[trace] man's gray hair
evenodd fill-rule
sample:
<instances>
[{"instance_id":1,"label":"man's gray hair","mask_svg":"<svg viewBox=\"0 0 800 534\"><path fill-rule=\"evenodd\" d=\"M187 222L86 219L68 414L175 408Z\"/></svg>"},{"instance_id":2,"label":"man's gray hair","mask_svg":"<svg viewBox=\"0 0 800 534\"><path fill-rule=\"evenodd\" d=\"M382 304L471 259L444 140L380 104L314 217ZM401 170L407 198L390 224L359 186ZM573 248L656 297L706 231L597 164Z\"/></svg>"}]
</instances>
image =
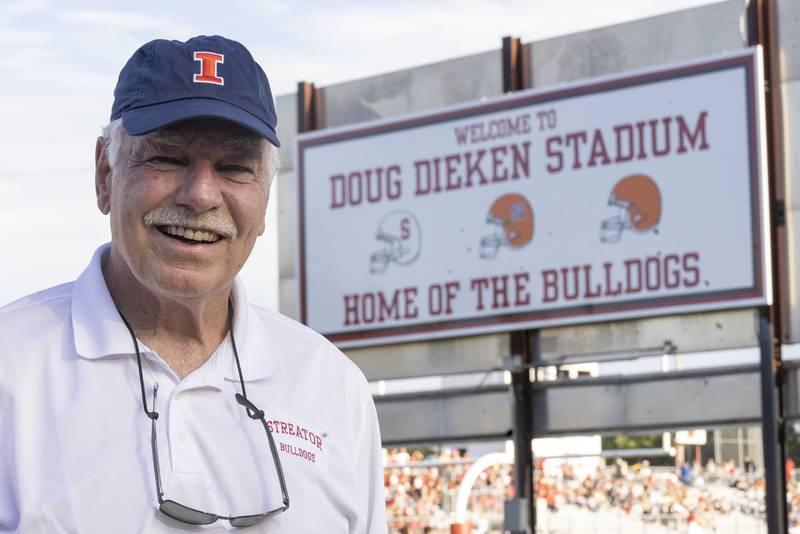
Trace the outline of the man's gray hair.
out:
<instances>
[{"instance_id":1,"label":"man's gray hair","mask_svg":"<svg viewBox=\"0 0 800 534\"><path fill-rule=\"evenodd\" d=\"M125 156L122 152L123 141L128 135L125 131L122 125L122 118L111 121L102 129L102 136L104 140L104 150L108 159L109 164L113 173L117 166L121 163L121 158ZM278 149L266 140L259 138L262 142L263 148L263 167L266 171L269 186L279 170L280 164Z\"/></svg>"}]
</instances>

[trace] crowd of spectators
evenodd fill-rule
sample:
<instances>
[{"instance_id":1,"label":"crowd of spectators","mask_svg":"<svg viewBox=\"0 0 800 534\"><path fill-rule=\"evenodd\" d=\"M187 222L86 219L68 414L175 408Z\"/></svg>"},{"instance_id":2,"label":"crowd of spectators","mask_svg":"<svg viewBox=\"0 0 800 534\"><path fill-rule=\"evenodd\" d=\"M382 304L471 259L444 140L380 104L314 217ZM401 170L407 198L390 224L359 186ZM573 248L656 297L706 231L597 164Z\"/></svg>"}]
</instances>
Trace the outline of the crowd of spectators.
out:
<instances>
[{"instance_id":1,"label":"crowd of spectators","mask_svg":"<svg viewBox=\"0 0 800 534\"><path fill-rule=\"evenodd\" d=\"M449 534L456 497L461 480L472 463L463 449L447 449L426 455L417 450L410 452L404 448L385 450L384 469L385 496L391 534ZM513 496L514 489L511 470L508 466L493 466L483 472L473 488L468 507L473 515L485 521L502 521L503 501Z\"/></svg>"},{"instance_id":2,"label":"crowd of spectators","mask_svg":"<svg viewBox=\"0 0 800 534\"><path fill-rule=\"evenodd\" d=\"M713 528L716 517L734 512L763 517L765 505L765 485L763 477L756 473L752 462L745 462L740 468L732 460L720 465L711 460L704 466L684 464L676 468L653 468L647 460L630 464L619 458L608 466L601 467L593 472L577 474L570 463L563 463L557 470L536 470L535 491L539 505L553 515L571 506L590 511L615 510L637 517L647 523L659 523L670 527L699 532L708 527ZM471 462L463 449L448 449L425 455L419 451L400 448L385 451L385 493L391 534L449 534L459 485ZM471 492L469 509L472 520L496 526L502 523L503 501L514 496L513 466L499 465L485 470ZM800 527L800 490L793 476L789 476L790 522Z\"/></svg>"},{"instance_id":3,"label":"crowd of spectators","mask_svg":"<svg viewBox=\"0 0 800 534\"><path fill-rule=\"evenodd\" d=\"M646 523L658 523L674 528L690 526L698 532L705 528L713 528L717 517L735 512L759 516L764 513L765 480L754 473L738 469L731 461L727 463L723 471L711 460L704 469L698 463L691 467L686 462L678 468L653 469L647 460L630 465L618 458L609 469L601 469L582 478L573 476L567 463L558 475L537 477L537 496L546 500L548 510L555 514L567 504L595 512L601 509L616 509L639 518Z\"/></svg>"}]
</instances>

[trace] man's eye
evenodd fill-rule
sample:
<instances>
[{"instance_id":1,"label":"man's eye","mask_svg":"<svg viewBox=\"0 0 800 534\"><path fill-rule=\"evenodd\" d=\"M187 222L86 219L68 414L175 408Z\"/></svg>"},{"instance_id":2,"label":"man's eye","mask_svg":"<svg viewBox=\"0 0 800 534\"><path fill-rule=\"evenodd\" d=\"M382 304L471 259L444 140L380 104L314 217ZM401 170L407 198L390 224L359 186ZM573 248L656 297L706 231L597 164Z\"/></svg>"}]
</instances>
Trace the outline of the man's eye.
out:
<instances>
[{"instance_id":1,"label":"man's eye","mask_svg":"<svg viewBox=\"0 0 800 534\"><path fill-rule=\"evenodd\" d=\"M172 165L179 166L183 165L183 161L178 158L166 156L155 156L151 158L150 157L149 162L157 164L166 165Z\"/></svg>"},{"instance_id":2,"label":"man's eye","mask_svg":"<svg viewBox=\"0 0 800 534\"><path fill-rule=\"evenodd\" d=\"M222 172L250 173L252 173L252 169L242 165L234 164L219 165L219 170Z\"/></svg>"}]
</instances>

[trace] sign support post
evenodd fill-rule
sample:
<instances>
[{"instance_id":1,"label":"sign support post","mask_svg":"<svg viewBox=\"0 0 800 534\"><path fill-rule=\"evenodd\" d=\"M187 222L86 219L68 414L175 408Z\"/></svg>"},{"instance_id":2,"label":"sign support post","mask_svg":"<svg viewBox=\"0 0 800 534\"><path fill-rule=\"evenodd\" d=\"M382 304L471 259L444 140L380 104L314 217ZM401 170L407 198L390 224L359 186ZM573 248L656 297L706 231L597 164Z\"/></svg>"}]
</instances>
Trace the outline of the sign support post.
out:
<instances>
[{"instance_id":1,"label":"sign support post","mask_svg":"<svg viewBox=\"0 0 800 534\"><path fill-rule=\"evenodd\" d=\"M526 504L529 528L528 533L536 533L535 477L535 469L532 449L533 427L532 395L530 378L531 368L531 363L535 360L539 350L539 330L527 330L511 333L511 350L515 365L515 369L512 373L512 388L514 403L513 433L515 450L515 468L516 499L520 507Z\"/></svg>"},{"instance_id":2,"label":"sign support post","mask_svg":"<svg viewBox=\"0 0 800 534\"><path fill-rule=\"evenodd\" d=\"M535 468L532 449L533 427L532 393L530 375L532 362L538 357L539 343L539 331L534 329L510 332L511 352L518 365L512 375L512 384L514 403L513 433L515 448L515 466L516 498L519 506L527 505L528 532L536 533ZM502 40L503 92L508 93L524 89L524 48L519 37L506 36Z\"/></svg>"},{"instance_id":3,"label":"sign support post","mask_svg":"<svg viewBox=\"0 0 800 534\"><path fill-rule=\"evenodd\" d=\"M780 383L779 376L776 372L779 362L774 356L773 329L769 316L769 309L763 306L759 311L758 335L760 352L761 397L762 401L762 436L766 489L766 509L768 534L787 534L786 484L785 467L784 424L780 409Z\"/></svg>"},{"instance_id":4,"label":"sign support post","mask_svg":"<svg viewBox=\"0 0 800 534\"><path fill-rule=\"evenodd\" d=\"M780 91L776 89L780 84L777 32L777 3L773 0L757 0L749 3L747 12L749 41L750 46L759 45L763 47L766 134L769 193L769 225L772 260L772 306L759 308L759 320L758 333L760 354L762 437L765 472L767 529L769 534L784 534L788 532L788 520L786 500L786 475L785 422L783 414L782 389L784 371L782 366L781 345L784 339L784 325L786 301L783 297L783 288L787 285L786 235L785 222L782 207L784 202L781 97Z\"/></svg>"}]
</instances>

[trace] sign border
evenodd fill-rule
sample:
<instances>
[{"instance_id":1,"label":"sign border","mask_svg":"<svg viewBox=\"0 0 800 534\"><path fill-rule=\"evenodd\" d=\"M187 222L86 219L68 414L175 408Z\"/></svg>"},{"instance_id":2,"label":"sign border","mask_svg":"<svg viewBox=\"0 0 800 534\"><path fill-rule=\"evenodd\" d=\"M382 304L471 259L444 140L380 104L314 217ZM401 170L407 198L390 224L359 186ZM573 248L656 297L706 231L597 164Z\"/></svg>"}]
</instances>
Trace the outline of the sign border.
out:
<instances>
[{"instance_id":1,"label":"sign border","mask_svg":"<svg viewBox=\"0 0 800 534\"><path fill-rule=\"evenodd\" d=\"M749 287L688 295L655 297L624 302L596 304L459 319L448 321L437 320L424 323L323 333L331 341L342 347L377 345L406 342L413 336L413 341L507 331L535 327L569 325L693 312L741 308L769 304L769 237L766 230L767 224L765 153L763 83L761 47L752 47L741 52L665 67L657 67L571 83L552 88L532 89L438 109L300 134L296 138L295 163L297 180L298 226L297 267L298 277L298 308L300 322L307 323L306 283L305 182L303 155L305 150L315 146L457 120L533 105L725 70L744 68L746 89L750 171L753 256L753 284Z\"/></svg>"}]
</instances>

